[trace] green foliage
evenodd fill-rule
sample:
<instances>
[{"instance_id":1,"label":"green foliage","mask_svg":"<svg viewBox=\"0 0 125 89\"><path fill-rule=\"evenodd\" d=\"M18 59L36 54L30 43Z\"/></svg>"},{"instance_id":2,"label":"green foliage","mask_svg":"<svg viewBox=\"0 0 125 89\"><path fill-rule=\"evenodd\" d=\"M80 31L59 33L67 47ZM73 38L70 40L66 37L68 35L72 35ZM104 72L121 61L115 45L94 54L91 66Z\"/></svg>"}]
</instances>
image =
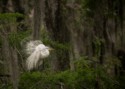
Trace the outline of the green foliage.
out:
<instances>
[{"instance_id":1,"label":"green foliage","mask_svg":"<svg viewBox=\"0 0 125 89\"><path fill-rule=\"evenodd\" d=\"M49 40L44 39L43 41L45 44L52 45L50 46L55 48L53 49L64 50L69 50L69 44L63 44L55 41Z\"/></svg>"},{"instance_id":2,"label":"green foliage","mask_svg":"<svg viewBox=\"0 0 125 89\"><path fill-rule=\"evenodd\" d=\"M117 81L119 81L119 82L117 87L116 85L117 89L124 89L125 87L125 75L121 75L117 77Z\"/></svg>"},{"instance_id":3,"label":"green foliage","mask_svg":"<svg viewBox=\"0 0 125 89\"><path fill-rule=\"evenodd\" d=\"M93 46L95 50L94 49L95 53L95 56L98 57L101 55L101 46L104 42L104 40L97 37L95 37L95 40L93 42Z\"/></svg>"},{"instance_id":4,"label":"green foliage","mask_svg":"<svg viewBox=\"0 0 125 89\"><path fill-rule=\"evenodd\" d=\"M16 32L18 33L12 32L8 35L10 45L14 47L15 46L16 47L20 47L20 44L23 39L29 36L27 35L30 35L31 31L30 30L26 30L28 31Z\"/></svg>"},{"instance_id":5,"label":"green foliage","mask_svg":"<svg viewBox=\"0 0 125 89\"><path fill-rule=\"evenodd\" d=\"M50 35L47 31L46 28L45 30L43 26L42 30L41 35L42 42L47 45L52 47L53 48L57 50L69 50L70 46L68 43L60 43L51 39L49 36Z\"/></svg>"},{"instance_id":6,"label":"green foliage","mask_svg":"<svg viewBox=\"0 0 125 89\"><path fill-rule=\"evenodd\" d=\"M12 84L0 84L0 89L13 89Z\"/></svg>"},{"instance_id":7,"label":"green foliage","mask_svg":"<svg viewBox=\"0 0 125 89\"><path fill-rule=\"evenodd\" d=\"M19 13L1 13L0 16L0 22L11 22L15 21L18 17L24 18L24 15Z\"/></svg>"},{"instance_id":8,"label":"green foliage","mask_svg":"<svg viewBox=\"0 0 125 89\"><path fill-rule=\"evenodd\" d=\"M19 13L1 13L0 16L0 24L1 22L0 27L1 27L0 30L3 30L4 33L8 34L9 43L13 46L19 46L20 43L22 39L25 39L23 38L27 36L26 35L30 34L29 33L28 31L20 32L17 31L17 26L21 23L17 22L18 17L19 18L24 18L24 15ZM0 46L1 44L1 38L0 40ZM11 31L12 30L14 31Z\"/></svg>"},{"instance_id":9,"label":"green foliage","mask_svg":"<svg viewBox=\"0 0 125 89\"><path fill-rule=\"evenodd\" d=\"M83 9L83 13L84 12L86 13L84 15L89 17L93 17L95 11L97 7L98 6L99 6L100 1L98 0L81 0L82 5L81 3Z\"/></svg>"},{"instance_id":10,"label":"green foliage","mask_svg":"<svg viewBox=\"0 0 125 89\"><path fill-rule=\"evenodd\" d=\"M53 85L56 85L55 82L57 78L54 78L55 75L53 74L49 74L49 75L45 73L36 72L30 73L31 72L27 73L24 73L21 78L20 83L19 89L28 89L26 88L31 89L42 89L49 88L51 84L52 85L54 86L51 86L51 89L56 89L54 88L55 86Z\"/></svg>"},{"instance_id":11,"label":"green foliage","mask_svg":"<svg viewBox=\"0 0 125 89\"><path fill-rule=\"evenodd\" d=\"M80 60L75 63L76 67L76 70L74 71L67 70L65 71L55 73L51 72L27 72L22 74L19 85L19 89L61 89L62 86L65 89L98 89L96 88L103 89L116 89L115 86L117 86L117 82L112 77L108 75L104 68L100 67L100 66L96 68L96 69L89 66L90 62L85 58L81 58Z\"/></svg>"}]
</instances>

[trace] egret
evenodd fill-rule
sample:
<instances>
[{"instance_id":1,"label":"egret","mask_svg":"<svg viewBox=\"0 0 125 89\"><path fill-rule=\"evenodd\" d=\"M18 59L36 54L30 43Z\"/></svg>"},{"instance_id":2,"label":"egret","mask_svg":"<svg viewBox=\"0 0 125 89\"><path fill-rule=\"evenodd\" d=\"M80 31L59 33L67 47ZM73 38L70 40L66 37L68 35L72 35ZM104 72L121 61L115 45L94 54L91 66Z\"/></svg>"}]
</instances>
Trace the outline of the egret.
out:
<instances>
[{"instance_id":1,"label":"egret","mask_svg":"<svg viewBox=\"0 0 125 89\"><path fill-rule=\"evenodd\" d=\"M44 45L41 41L37 40L35 41L31 41L27 43L26 48L26 52L29 56L26 61L26 65L28 70L31 70L37 67L43 63L43 59L49 56L50 52L48 51L52 50L53 50L53 49L49 47Z\"/></svg>"}]
</instances>

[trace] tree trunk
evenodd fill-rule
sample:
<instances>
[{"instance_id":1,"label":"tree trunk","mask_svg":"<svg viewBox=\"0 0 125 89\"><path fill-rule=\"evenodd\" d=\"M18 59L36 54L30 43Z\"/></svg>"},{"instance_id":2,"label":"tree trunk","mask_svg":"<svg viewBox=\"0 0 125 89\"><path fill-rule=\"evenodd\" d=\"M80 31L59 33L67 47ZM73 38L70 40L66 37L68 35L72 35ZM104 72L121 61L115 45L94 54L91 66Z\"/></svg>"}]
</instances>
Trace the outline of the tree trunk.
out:
<instances>
[{"instance_id":1,"label":"tree trunk","mask_svg":"<svg viewBox=\"0 0 125 89\"><path fill-rule=\"evenodd\" d=\"M47 29L51 34L52 40L56 41L54 42L59 42L61 44L68 44L69 42L69 32L66 26L64 13L63 8L64 4L62 0L46 0L45 3L46 7L45 5L46 12L45 13L45 20L47 28ZM68 68L69 66L69 52L65 50L56 49L58 50L56 50L57 60L56 65L57 65L56 69L59 70L64 70Z\"/></svg>"},{"instance_id":2,"label":"tree trunk","mask_svg":"<svg viewBox=\"0 0 125 89\"><path fill-rule=\"evenodd\" d=\"M10 79L12 83L14 89L18 89L19 75L18 61L16 49L15 51L14 49L10 47L8 40L8 38L6 35L2 37L2 44L3 42L2 47L3 51L3 55L5 55L4 58L5 59L4 62L5 63L4 66L5 70L5 74L9 74L10 75Z\"/></svg>"},{"instance_id":3,"label":"tree trunk","mask_svg":"<svg viewBox=\"0 0 125 89\"><path fill-rule=\"evenodd\" d=\"M44 14L42 14L44 9L43 10L44 6L44 0L36 0L38 1L35 0L34 3L34 12L33 25L34 25L33 32L33 40L37 40L40 39L40 35L41 25L43 24L43 20Z\"/></svg>"}]
</instances>

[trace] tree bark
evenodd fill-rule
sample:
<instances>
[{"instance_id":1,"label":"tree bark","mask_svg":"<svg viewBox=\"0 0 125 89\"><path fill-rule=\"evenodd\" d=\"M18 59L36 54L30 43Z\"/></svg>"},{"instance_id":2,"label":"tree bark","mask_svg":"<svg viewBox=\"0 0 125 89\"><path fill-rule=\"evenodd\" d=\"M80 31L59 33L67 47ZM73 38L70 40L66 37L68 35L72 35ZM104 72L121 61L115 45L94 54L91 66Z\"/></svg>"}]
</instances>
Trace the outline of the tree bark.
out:
<instances>
[{"instance_id":1,"label":"tree bark","mask_svg":"<svg viewBox=\"0 0 125 89\"><path fill-rule=\"evenodd\" d=\"M34 10L33 23L34 27L33 30L33 40L36 40L40 39L40 34L41 26L43 23L43 19L41 18L45 17L43 15L45 14L42 14L44 9L43 10L44 4L44 0L36 0L38 1L35 0L34 3Z\"/></svg>"}]
</instances>

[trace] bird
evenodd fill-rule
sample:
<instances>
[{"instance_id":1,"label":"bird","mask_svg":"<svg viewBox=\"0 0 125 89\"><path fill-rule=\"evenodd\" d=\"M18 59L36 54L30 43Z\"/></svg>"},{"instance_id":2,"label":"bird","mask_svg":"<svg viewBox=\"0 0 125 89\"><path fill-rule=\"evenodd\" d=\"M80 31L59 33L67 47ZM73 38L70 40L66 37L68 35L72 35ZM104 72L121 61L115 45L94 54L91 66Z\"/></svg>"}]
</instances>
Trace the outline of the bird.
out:
<instances>
[{"instance_id":1,"label":"bird","mask_svg":"<svg viewBox=\"0 0 125 89\"><path fill-rule=\"evenodd\" d=\"M47 58L50 54L50 50L52 50L54 49L48 46L46 46L39 40L34 40L36 41L31 41L27 43L26 48L26 53L29 55L26 61L26 65L28 70L31 70L38 67L39 65L43 64L43 59Z\"/></svg>"}]
</instances>

